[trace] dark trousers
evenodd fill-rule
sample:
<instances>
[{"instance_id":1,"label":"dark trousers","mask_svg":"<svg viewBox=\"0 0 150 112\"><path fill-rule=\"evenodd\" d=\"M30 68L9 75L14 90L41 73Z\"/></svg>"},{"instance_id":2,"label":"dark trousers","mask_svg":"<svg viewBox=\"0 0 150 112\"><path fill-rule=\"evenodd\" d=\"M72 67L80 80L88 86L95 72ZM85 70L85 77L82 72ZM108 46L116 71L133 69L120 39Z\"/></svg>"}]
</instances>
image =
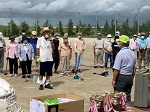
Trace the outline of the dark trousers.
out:
<instances>
[{"instance_id":1,"label":"dark trousers","mask_svg":"<svg viewBox=\"0 0 150 112\"><path fill-rule=\"evenodd\" d=\"M114 66L115 59L117 54L115 53L114 52L112 58L113 56L113 64Z\"/></svg>"},{"instance_id":2,"label":"dark trousers","mask_svg":"<svg viewBox=\"0 0 150 112\"><path fill-rule=\"evenodd\" d=\"M116 87L114 87L114 91L122 92L126 93L127 101L127 102L131 102L131 94L130 96L131 92L131 91L133 83L133 75L125 75L119 74L116 80L116 85L115 83Z\"/></svg>"},{"instance_id":3,"label":"dark trousers","mask_svg":"<svg viewBox=\"0 0 150 112\"><path fill-rule=\"evenodd\" d=\"M28 73L29 74L31 74L31 65L32 61L30 60L26 60L28 61L22 61L22 75L24 75ZM27 72L26 73L26 71L27 71Z\"/></svg>"},{"instance_id":4,"label":"dark trousers","mask_svg":"<svg viewBox=\"0 0 150 112\"><path fill-rule=\"evenodd\" d=\"M9 58L9 68L10 74L14 74L12 73L17 74L18 74L18 59L16 57L13 59Z\"/></svg>"},{"instance_id":5,"label":"dark trousers","mask_svg":"<svg viewBox=\"0 0 150 112\"><path fill-rule=\"evenodd\" d=\"M54 64L53 62L54 66L55 71L57 71L60 61L59 57L59 53L54 53L53 56L53 60Z\"/></svg>"},{"instance_id":6,"label":"dark trousers","mask_svg":"<svg viewBox=\"0 0 150 112\"><path fill-rule=\"evenodd\" d=\"M112 57L113 59L112 54L106 53L105 51L105 68L107 68L108 60L110 57L110 66L112 69L113 65L113 61Z\"/></svg>"}]
</instances>

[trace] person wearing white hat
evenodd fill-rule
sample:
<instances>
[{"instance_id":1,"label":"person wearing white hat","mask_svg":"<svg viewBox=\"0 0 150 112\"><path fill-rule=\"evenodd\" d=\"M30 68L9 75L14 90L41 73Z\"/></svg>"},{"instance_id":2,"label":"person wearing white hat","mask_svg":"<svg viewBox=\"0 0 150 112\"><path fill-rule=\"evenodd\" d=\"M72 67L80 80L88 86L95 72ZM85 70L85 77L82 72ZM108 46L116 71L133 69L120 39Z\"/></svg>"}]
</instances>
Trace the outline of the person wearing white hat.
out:
<instances>
[{"instance_id":1,"label":"person wearing white hat","mask_svg":"<svg viewBox=\"0 0 150 112\"><path fill-rule=\"evenodd\" d=\"M37 61L36 54L36 47L38 38L37 37L37 32L36 31L32 31L31 34L32 34L30 38L29 39L29 43L33 46L34 50L34 54L35 58L34 56L35 62L35 67L36 71L39 71L39 65Z\"/></svg>"},{"instance_id":2,"label":"person wearing white hat","mask_svg":"<svg viewBox=\"0 0 150 112\"><path fill-rule=\"evenodd\" d=\"M118 31L117 30L115 36L120 36L120 32Z\"/></svg>"},{"instance_id":3,"label":"person wearing white hat","mask_svg":"<svg viewBox=\"0 0 150 112\"><path fill-rule=\"evenodd\" d=\"M137 36L138 35L134 34L132 39L130 39L129 47L135 54L136 55L137 55L138 44L137 41ZM136 57L137 57L138 56L136 56Z\"/></svg>"},{"instance_id":4,"label":"person wearing white hat","mask_svg":"<svg viewBox=\"0 0 150 112\"><path fill-rule=\"evenodd\" d=\"M46 76L46 81L45 88L52 89L54 88L49 84L50 78L50 76L52 76L53 59L52 55L53 45L50 41L50 35L52 32L52 30L47 27L44 27L42 31L40 32L42 35L42 37L38 39L36 49L37 56L40 58L40 74L39 78L40 82L39 90L43 90L44 89L43 84L44 86L43 80L43 76L47 75Z\"/></svg>"},{"instance_id":5,"label":"person wearing white hat","mask_svg":"<svg viewBox=\"0 0 150 112\"><path fill-rule=\"evenodd\" d=\"M58 68L60 62L60 58L58 49L59 43L60 34L59 33L55 33L54 36L53 43L54 45L53 54L54 68L54 73L59 74L58 70L57 72Z\"/></svg>"},{"instance_id":6,"label":"person wearing white hat","mask_svg":"<svg viewBox=\"0 0 150 112\"><path fill-rule=\"evenodd\" d=\"M112 36L113 35L109 34L108 33L107 38L109 40L105 41L104 45L105 55L105 63L104 68L107 69L108 60L110 57L110 68L114 67L113 66L113 62L112 51L112 44L111 40Z\"/></svg>"},{"instance_id":7,"label":"person wearing white hat","mask_svg":"<svg viewBox=\"0 0 150 112\"><path fill-rule=\"evenodd\" d=\"M3 73L4 59L4 49L6 46L5 40L3 38L3 34L4 33L0 32L0 73Z\"/></svg>"}]
</instances>

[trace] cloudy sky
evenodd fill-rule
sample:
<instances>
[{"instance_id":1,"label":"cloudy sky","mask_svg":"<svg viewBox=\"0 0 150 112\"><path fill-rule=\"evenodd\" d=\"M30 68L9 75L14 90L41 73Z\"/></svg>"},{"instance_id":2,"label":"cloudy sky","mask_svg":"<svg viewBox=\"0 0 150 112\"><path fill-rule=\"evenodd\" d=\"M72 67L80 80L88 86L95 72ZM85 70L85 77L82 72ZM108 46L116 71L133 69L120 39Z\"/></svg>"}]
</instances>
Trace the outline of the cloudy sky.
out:
<instances>
[{"instance_id":1,"label":"cloudy sky","mask_svg":"<svg viewBox=\"0 0 150 112\"><path fill-rule=\"evenodd\" d=\"M70 18L73 19L74 24L78 24L79 17L83 22L87 23L94 24L96 12L97 10L98 19L99 21L103 21L107 19L110 20L115 18L116 11L119 13L117 17L121 20L128 18L134 19L136 14L140 12L141 23L142 22L143 22L149 19L150 19L149 13L150 11L150 0L0 0L0 24L7 24L10 19L11 15L10 7L11 9L12 7L12 17L15 22L15 23L20 24L20 22L24 21L24 20L30 24L31 25L33 25L37 14L37 16L40 21L41 25L45 20L50 20L51 24L55 26L58 23L59 17L62 22L65 25ZM80 12L81 14L78 13ZM36 12L37 9L37 13Z\"/></svg>"}]
</instances>

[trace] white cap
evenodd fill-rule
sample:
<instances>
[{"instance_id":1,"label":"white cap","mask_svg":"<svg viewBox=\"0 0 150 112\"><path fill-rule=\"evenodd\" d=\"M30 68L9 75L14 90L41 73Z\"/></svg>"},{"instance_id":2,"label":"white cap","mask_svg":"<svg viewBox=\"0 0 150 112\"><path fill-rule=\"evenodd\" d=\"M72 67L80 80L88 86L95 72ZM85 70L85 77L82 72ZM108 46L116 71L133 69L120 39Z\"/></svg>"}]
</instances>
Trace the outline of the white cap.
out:
<instances>
[{"instance_id":1,"label":"white cap","mask_svg":"<svg viewBox=\"0 0 150 112\"><path fill-rule=\"evenodd\" d=\"M133 37L137 37L136 33L135 35L134 33Z\"/></svg>"},{"instance_id":2,"label":"white cap","mask_svg":"<svg viewBox=\"0 0 150 112\"><path fill-rule=\"evenodd\" d=\"M36 31L32 31L32 35L37 35L37 32Z\"/></svg>"},{"instance_id":3,"label":"white cap","mask_svg":"<svg viewBox=\"0 0 150 112\"><path fill-rule=\"evenodd\" d=\"M107 38L111 38L112 36L113 35L109 34L108 33Z\"/></svg>"},{"instance_id":4,"label":"white cap","mask_svg":"<svg viewBox=\"0 0 150 112\"><path fill-rule=\"evenodd\" d=\"M3 34L4 33L0 32L0 37L3 38Z\"/></svg>"}]
</instances>

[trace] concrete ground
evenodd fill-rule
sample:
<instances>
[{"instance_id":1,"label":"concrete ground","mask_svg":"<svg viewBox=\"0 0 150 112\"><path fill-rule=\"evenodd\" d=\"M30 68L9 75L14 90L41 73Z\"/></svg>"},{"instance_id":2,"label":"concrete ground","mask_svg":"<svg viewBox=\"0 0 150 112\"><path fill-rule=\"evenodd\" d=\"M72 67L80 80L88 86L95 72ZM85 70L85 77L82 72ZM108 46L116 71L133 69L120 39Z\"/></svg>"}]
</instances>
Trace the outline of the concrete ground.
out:
<instances>
[{"instance_id":1,"label":"concrete ground","mask_svg":"<svg viewBox=\"0 0 150 112\"><path fill-rule=\"evenodd\" d=\"M83 73L78 73L79 76L85 79L83 80L85 81L77 80L73 79L73 75L70 77L66 76L62 77L61 78L59 74L53 74L53 76L51 79L51 81L54 87L55 88L51 90L45 89L41 91L39 89L39 84L33 83L32 79L29 79L26 83L25 80L27 79L21 79L21 69L19 69L19 76L15 78L16 77L10 77L9 74L5 76L2 74L0 74L0 78L1 77L7 80L13 87L16 93L19 103L25 112L29 112L29 110L30 98L34 96L38 96L55 94L62 93L72 93L81 97L84 99L84 106L85 112L89 111L90 106L89 105L89 98L93 95L102 95L106 93L106 92L110 92L113 91L113 88L111 84L112 80L112 70L109 68L108 67L109 75L110 76L106 77L98 75L99 74L102 72L103 72L103 68L93 68L93 62L94 58L93 51L93 43L94 39L92 38L87 38L85 39L87 46L85 52L83 56L83 64L81 68L82 72ZM34 67L32 67L32 76L34 75L38 76L39 74L36 72L35 71ZM132 97L132 101L133 100L134 94L134 85L131 93ZM74 47L73 50L73 56L71 61L71 65L73 64L74 56ZM73 40L75 39L70 39L73 46ZM61 64L59 67L59 73L61 69ZM94 72L97 73L97 74L93 74ZM5 67L4 65L4 69L5 71ZM6 40L7 42L9 41L7 40Z\"/></svg>"}]
</instances>

